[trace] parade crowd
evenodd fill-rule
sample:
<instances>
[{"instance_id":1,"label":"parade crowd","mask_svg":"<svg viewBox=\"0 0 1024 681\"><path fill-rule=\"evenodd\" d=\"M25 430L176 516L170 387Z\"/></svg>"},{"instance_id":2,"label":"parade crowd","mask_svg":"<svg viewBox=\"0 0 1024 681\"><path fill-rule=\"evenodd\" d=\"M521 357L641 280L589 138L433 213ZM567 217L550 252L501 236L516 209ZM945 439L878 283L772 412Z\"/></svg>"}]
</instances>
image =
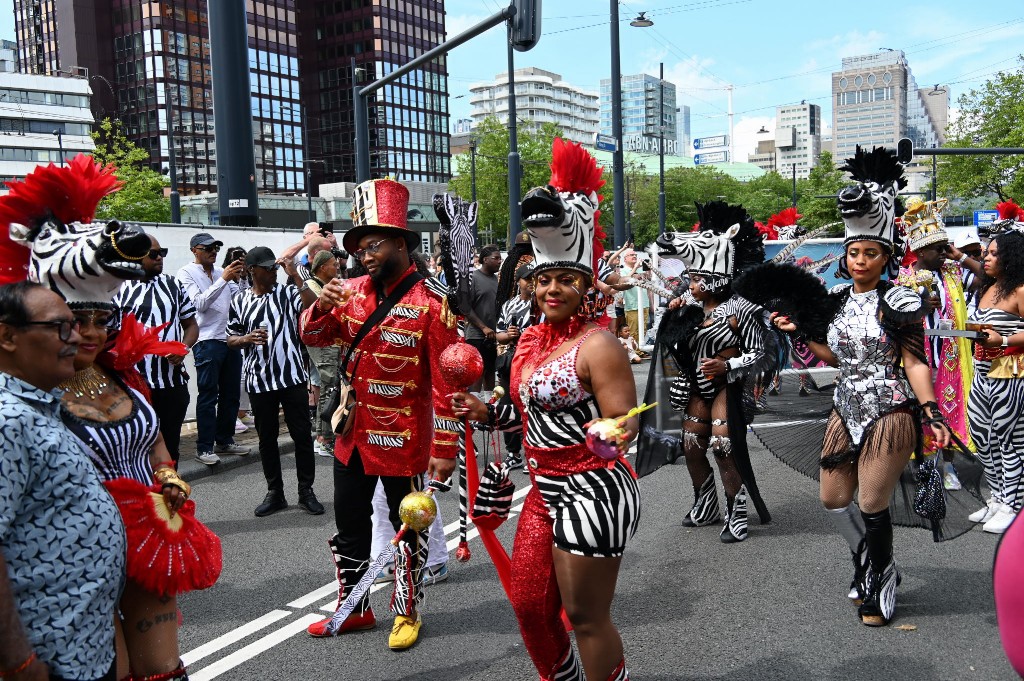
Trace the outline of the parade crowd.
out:
<instances>
[{"instance_id":1,"label":"parade crowd","mask_svg":"<svg viewBox=\"0 0 1024 681\"><path fill-rule=\"evenodd\" d=\"M748 526L749 505L763 524L771 519L747 447L748 429L777 393L781 372L798 371L802 390L835 391L829 415L801 420L790 440L815 443L811 453L761 438L778 459L818 480L821 504L848 547L852 577L847 594L862 625L885 626L895 619L900 572L892 525L921 526L937 541L951 540L975 526L1002 538L994 573L998 622L1011 665L1024 674L1024 612L1019 575L1024 526L1014 522L1024 502L1024 213L1009 202L986 235L970 229L952 238L943 224L944 200L899 202L903 168L885 149L861 150L844 167L854 183L836 197L846 234L835 260L842 285L830 288L795 254L809 235L794 222L785 233L792 246L768 261L762 233L745 209L714 200L699 204L696 230L660 235L656 249L684 265L683 278L664 275L650 255L627 246L606 254L597 220L602 171L583 147L555 140L549 186L532 189L522 200L522 230L506 252L464 238L477 210L454 196L435 201L443 233L431 253L420 253L420 235L407 228L408 189L395 180L371 180L355 188L351 228L338 237L318 223L305 224L301 238L278 254L260 245L226 243L205 230L190 237L191 262L173 273L163 271L168 249L136 226L91 221L97 200L118 187L112 173L81 154L66 168L40 168L0 199L0 258L0 669L2 679L187 680L178 645L178 594L213 587L223 567L218 537L204 525L178 468L183 456L214 467L225 457L251 455L234 435L254 427L267 491L253 513L264 518L289 506L278 442L282 418L295 450L295 501L309 515L334 514L334 526L324 537L337 581L339 614L308 626L310 637L325 638L377 627L367 583L392 584L390 650L408 650L420 637L424 588L449 577L443 519L435 511L422 526L411 523L402 504L459 480L462 511L476 520L482 537L509 514L513 472L531 479L510 556L492 554L537 674L544 680L628 680L627 655L611 615L620 560L641 519L641 478L682 457L694 487L681 525L717 528L721 542L736 545L757 537ZM501 432L507 455L476 478L466 442L474 429ZM190 400L186 355L194 358L196 449L181 452L181 436ZM333 498L327 508L313 491L318 455L332 460ZM639 406L631 363L649 367L648 404ZM480 362L475 381L460 385L455 376ZM385 550L394 554L383 566L373 560Z\"/></svg>"}]
</instances>

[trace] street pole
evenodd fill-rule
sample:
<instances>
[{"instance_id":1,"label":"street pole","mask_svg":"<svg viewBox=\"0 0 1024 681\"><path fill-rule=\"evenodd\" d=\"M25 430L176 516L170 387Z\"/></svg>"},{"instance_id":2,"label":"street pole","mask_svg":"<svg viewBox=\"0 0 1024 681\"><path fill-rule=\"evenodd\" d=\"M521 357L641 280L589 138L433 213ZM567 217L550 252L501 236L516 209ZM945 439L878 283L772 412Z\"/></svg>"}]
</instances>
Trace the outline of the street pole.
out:
<instances>
[{"instance_id":1,"label":"street pole","mask_svg":"<svg viewBox=\"0 0 1024 681\"><path fill-rule=\"evenodd\" d=\"M166 101L165 105L166 111L168 135L168 149L169 159L168 166L171 185L169 199L170 199L171 219L171 224L180 224L181 220L180 211L180 197L177 180L176 167L176 157L175 140L173 128L173 111L171 93L169 89L165 87L165 95Z\"/></svg>"},{"instance_id":2,"label":"street pole","mask_svg":"<svg viewBox=\"0 0 1024 681\"><path fill-rule=\"evenodd\" d=\"M353 88L353 99L355 134L354 145L356 149L356 182L361 183L370 179L369 145L368 141L369 133L365 98L358 83L356 61L354 57L350 60L352 70Z\"/></svg>"},{"instance_id":3,"label":"street pole","mask_svg":"<svg viewBox=\"0 0 1024 681\"><path fill-rule=\"evenodd\" d=\"M932 158L932 179L931 177L932 193L931 200L936 202L937 198L937 156L933 155Z\"/></svg>"},{"instance_id":4,"label":"street pole","mask_svg":"<svg viewBox=\"0 0 1024 681\"><path fill-rule=\"evenodd\" d=\"M665 143L665 123L664 106L665 108L664 95L665 91L664 84L664 65L662 61L659 67L660 89L660 106L661 110L660 117L659 165L659 235L663 235L666 231L665 179L665 151L664 147Z\"/></svg>"},{"instance_id":5,"label":"street pole","mask_svg":"<svg viewBox=\"0 0 1024 681\"><path fill-rule=\"evenodd\" d=\"M797 207L797 189L796 166L794 162L792 165L792 207L795 208Z\"/></svg>"},{"instance_id":6,"label":"street pole","mask_svg":"<svg viewBox=\"0 0 1024 681\"><path fill-rule=\"evenodd\" d=\"M625 244L624 177L623 169L624 163L622 141L621 77L618 0L610 0L611 77L612 133L616 143L613 159L614 247L618 248Z\"/></svg>"},{"instance_id":7,"label":"street pole","mask_svg":"<svg viewBox=\"0 0 1024 681\"><path fill-rule=\"evenodd\" d=\"M514 71L514 53L511 38L511 25L507 49L508 73L509 112L509 135L508 174L509 208L509 232L508 243L513 244L520 230L521 216L520 198L521 194L520 159L518 151L515 86Z\"/></svg>"},{"instance_id":8,"label":"street pole","mask_svg":"<svg viewBox=\"0 0 1024 681\"><path fill-rule=\"evenodd\" d=\"M311 185L311 169L308 160L306 160L306 182L307 204L307 222L313 222L314 218L312 202Z\"/></svg>"},{"instance_id":9,"label":"street pole","mask_svg":"<svg viewBox=\"0 0 1024 681\"><path fill-rule=\"evenodd\" d=\"M475 139L470 139L471 163L471 202L477 202L476 172L476 164L475 160L476 156L477 144Z\"/></svg>"}]
</instances>

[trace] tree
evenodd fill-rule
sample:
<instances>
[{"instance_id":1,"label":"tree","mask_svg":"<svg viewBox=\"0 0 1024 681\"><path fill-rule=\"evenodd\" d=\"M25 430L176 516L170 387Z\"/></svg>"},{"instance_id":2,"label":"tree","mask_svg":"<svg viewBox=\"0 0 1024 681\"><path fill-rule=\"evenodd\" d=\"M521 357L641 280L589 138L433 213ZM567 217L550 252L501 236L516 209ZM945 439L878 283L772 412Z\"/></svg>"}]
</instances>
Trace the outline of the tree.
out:
<instances>
[{"instance_id":1,"label":"tree","mask_svg":"<svg viewBox=\"0 0 1024 681\"><path fill-rule=\"evenodd\" d=\"M740 186L740 194L737 199L754 219L761 222L766 222L773 215L792 204L792 181L773 170L749 181Z\"/></svg>"},{"instance_id":2,"label":"tree","mask_svg":"<svg viewBox=\"0 0 1024 681\"><path fill-rule=\"evenodd\" d=\"M836 234L842 233L843 229L835 195L850 182L845 173L836 167L831 152L823 151L819 157L818 164L810 170L808 179L798 184L799 197L798 208L801 215L800 225L808 229L813 229L834 223L839 223L834 230Z\"/></svg>"},{"instance_id":3,"label":"tree","mask_svg":"<svg viewBox=\"0 0 1024 681\"><path fill-rule=\"evenodd\" d=\"M1021 67L1013 71L999 73L980 87L962 95L958 100L959 116L947 129L946 147L963 148L1002 147L1024 147L1024 126L1020 125L1024 117L1024 56L1020 56ZM941 194L958 198L971 198L995 195L1001 201L1011 197L1024 200L1024 173L1018 172L1024 164L1024 156L949 156L939 160L938 179Z\"/></svg>"},{"instance_id":4,"label":"tree","mask_svg":"<svg viewBox=\"0 0 1024 681\"><path fill-rule=\"evenodd\" d=\"M117 219L123 221L158 222L170 222L170 202L163 192L168 183L164 177L150 168L150 154L127 139L122 124L107 118L100 123L100 130L91 133L96 146L92 156L101 164L113 164L116 168L116 175L124 184L120 190L104 198L96 210L96 219L101 220Z\"/></svg>"},{"instance_id":5,"label":"tree","mask_svg":"<svg viewBox=\"0 0 1024 681\"><path fill-rule=\"evenodd\" d=\"M508 184L508 170L509 136L507 127L493 117L487 117L472 132L476 143L476 190L478 201L478 224L481 235L491 231L494 241L507 240L509 217ZM561 128L551 123L545 123L538 127L522 126L517 133L522 175L521 186L523 194L533 187L546 185L550 177L551 152L553 139L562 136ZM456 160L456 175L449 184L449 190L468 200L472 195L471 154L462 154Z\"/></svg>"}]
</instances>

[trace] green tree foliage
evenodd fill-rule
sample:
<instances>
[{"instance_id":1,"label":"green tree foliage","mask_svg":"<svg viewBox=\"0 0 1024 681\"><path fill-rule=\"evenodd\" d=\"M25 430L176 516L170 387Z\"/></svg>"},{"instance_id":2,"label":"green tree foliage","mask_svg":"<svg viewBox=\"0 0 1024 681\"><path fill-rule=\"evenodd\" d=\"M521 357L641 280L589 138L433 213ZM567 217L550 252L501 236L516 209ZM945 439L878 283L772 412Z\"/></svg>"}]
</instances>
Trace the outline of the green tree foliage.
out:
<instances>
[{"instance_id":1,"label":"green tree foliage","mask_svg":"<svg viewBox=\"0 0 1024 681\"><path fill-rule=\"evenodd\" d=\"M102 164L112 164L117 168L116 175L125 184L120 190L102 200L96 212L96 218L104 220L117 219L123 221L170 222L170 200L164 196L164 188L169 184L165 178L151 169L149 152L137 146L126 137L122 125L107 118L101 122L100 129L92 134L95 143L94 158Z\"/></svg>"},{"instance_id":2,"label":"green tree foliage","mask_svg":"<svg viewBox=\"0 0 1024 681\"><path fill-rule=\"evenodd\" d=\"M1024 56L1020 56L1021 66L1012 71L1001 72L978 88L962 95L958 100L959 116L947 129L946 147L963 148L998 147L1024 147ZM970 198L996 195L1000 201L1010 198L1024 201L1024 173L1018 172L1024 164L1024 156L947 156L939 159L938 180L940 195L958 198Z\"/></svg>"},{"instance_id":3,"label":"green tree foliage","mask_svg":"<svg viewBox=\"0 0 1024 681\"><path fill-rule=\"evenodd\" d=\"M784 177L776 171L771 171L740 185L740 193L737 198L738 202L742 204L756 221L765 222L774 214L792 205L793 184L791 177ZM798 180L798 192L802 181Z\"/></svg>"},{"instance_id":4,"label":"green tree foliage","mask_svg":"<svg viewBox=\"0 0 1024 681\"><path fill-rule=\"evenodd\" d=\"M496 240L507 240L509 217L508 186L508 170L509 136L507 127L493 117L487 117L473 132L477 144L476 159L476 190L479 207L478 224L481 235L485 240L489 230ZM521 185L523 194L533 187L545 185L549 181L552 142L554 138L563 136L561 130L556 124L546 123L538 127L523 125L517 131L522 176ZM449 190L467 200L472 196L471 156L467 153L457 157L455 175L449 184Z\"/></svg>"},{"instance_id":5,"label":"green tree foliage","mask_svg":"<svg viewBox=\"0 0 1024 681\"><path fill-rule=\"evenodd\" d=\"M803 216L800 221L801 225L809 229L813 229L834 223L841 223L836 226L834 233L841 234L843 229L836 199L837 192L850 183L848 176L836 167L831 153L826 151L820 154L818 164L810 170L808 180L798 182L798 211Z\"/></svg>"}]
</instances>

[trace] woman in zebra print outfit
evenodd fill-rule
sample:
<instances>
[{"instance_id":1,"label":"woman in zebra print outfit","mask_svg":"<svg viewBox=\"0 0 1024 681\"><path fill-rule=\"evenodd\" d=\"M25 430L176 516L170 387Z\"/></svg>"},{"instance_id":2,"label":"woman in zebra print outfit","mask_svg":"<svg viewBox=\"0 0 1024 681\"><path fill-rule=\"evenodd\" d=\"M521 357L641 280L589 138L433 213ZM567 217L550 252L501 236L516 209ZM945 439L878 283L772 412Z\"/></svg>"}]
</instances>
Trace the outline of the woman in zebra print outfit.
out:
<instances>
[{"instance_id":1,"label":"woman in zebra print outfit","mask_svg":"<svg viewBox=\"0 0 1024 681\"><path fill-rule=\"evenodd\" d=\"M827 423L820 459L820 499L840 533L848 542L855 568L849 598L858 604L858 617L867 626L886 626L895 613L896 589L901 579L893 556L893 531L889 506L894 490L918 443L919 422L917 414L922 411L940 449L950 444L950 432L937 405L925 353L922 323L927 305L915 291L882 280L883 274L896 275L901 254L894 227L896 193L904 184L902 168L886 149L876 148L868 154L858 147L856 157L843 166L859 184L841 190L837 200L846 226L845 254L839 265L839 274L854 281L830 294L824 306L833 313L824 338L801 337L817 358L840 370L833 410ZM773 324L784 333L798 334L797 324L787 316L772 314Z\"/></svg>"},{"instance_id":2,"label":"woman in zebra print outfit","mask_svg":"<svg viewBox=\"0 0 1024 681\"><path fill-rule=\"evenodd\" d=\"M545 320L523 331L511 366L510 391L517 410L489 407L465 391L453 394L453 412L507 430L522 429L524 450L532 484L519 518L512 558L512 584L510 596L527 649L543 681L583 681L624 681L629 678L621 639L610 614L622 554L639 521L640 499L634 472L624 458L625 445L637 434L637 418L627 419L617 458L609 461L592 452L586 444L587 425L598 417L622 417L636 405L636 388L624 348L611 333L595 324L586 298L594 277L594 235L601 173L594 160L581 146L555 139L550 186L531 190L523 200L523 223L532 240L536 257L533 278L535 304ZM563 607L575 631L579 656L575 652L559 613Z\"/></svg>"},{"instance_id":3,"label":"woman in zebra print outfit","mask_svg":"<svg viewBox=\"0 0 1024 681\"><path fill-rule=\"evenodd\" d=\"M111 309L73 309L82 338L75 360L76 375L63 388L61 415L65 423L85 445L103 481L109 482L119 478L130 478L148 487L154 483L155 471L169 464L170 455L163 441L156 413L147 401L145 381L133 371L123 374L114 370L107 354L102 352L107 343L108 329L116 315ZM121 617L116 622L118 679L131 675L139 680L158 675L168 681L188 678L179 654L176 597L164 597L146 590L130 578L126 580L119 608ZM185 489L168 483L161 489L168 508L176 514L188 499ZM137 548L129 545L129 552Z\"/></svg>"},{"instance_id":4,"label":"woman in zebra print outfit","mask_svg":"<svg viewBox=\"0 0 1024 681\"><path fill-rule=\"evenodd\" d=\"M969 517L973 522L983 523L984 531L999 534L1004 532L1021 508L1024 498L1024 363L1020 354L1024 341L1024 233L1011 231L999 235L989 244L983 263L985 277L981 297L970 321L988 326L984 339L977 342L974 378L968 398L968 413L971 436L978 447L978 455L984 466L985 477L990 493L987 505Z\"/></svg>"}]
</instances>

